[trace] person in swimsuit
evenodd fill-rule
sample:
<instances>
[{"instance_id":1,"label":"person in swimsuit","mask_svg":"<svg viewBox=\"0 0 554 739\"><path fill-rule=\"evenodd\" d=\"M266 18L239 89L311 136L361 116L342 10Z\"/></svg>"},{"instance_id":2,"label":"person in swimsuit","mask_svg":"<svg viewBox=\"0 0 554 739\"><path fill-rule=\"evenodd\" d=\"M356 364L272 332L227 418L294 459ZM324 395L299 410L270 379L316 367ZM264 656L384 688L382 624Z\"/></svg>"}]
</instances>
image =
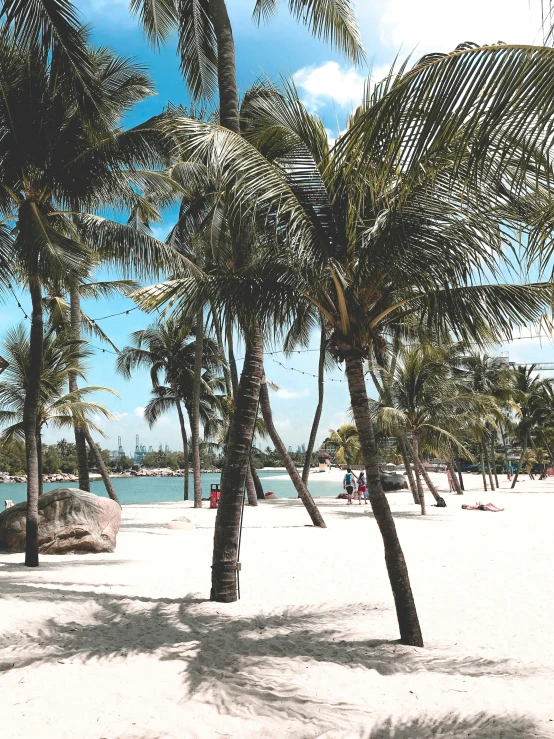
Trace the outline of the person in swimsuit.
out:
<instances>
[{"instance_id":1,"label":"person in swimsuit","mask_svg":"<svg viewBox=\"0 0 554 739\"><path fill-rule=\"evenodd\" d=\"M463 504L461 507L466 510L477 510L495 512L500 512L506 510L503 508L501 508L492 503L483 504L478 501L475 505Z\"/></svg>"}]
</instances>

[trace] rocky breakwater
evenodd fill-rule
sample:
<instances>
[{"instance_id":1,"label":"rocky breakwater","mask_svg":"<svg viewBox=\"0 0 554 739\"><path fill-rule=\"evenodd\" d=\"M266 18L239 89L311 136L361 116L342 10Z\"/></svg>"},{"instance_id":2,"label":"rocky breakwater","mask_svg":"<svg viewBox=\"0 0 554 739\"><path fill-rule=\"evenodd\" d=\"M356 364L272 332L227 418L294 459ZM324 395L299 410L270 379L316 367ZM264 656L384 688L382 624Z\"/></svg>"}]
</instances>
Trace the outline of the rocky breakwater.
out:
<instances>
[{"instance_id":1,"label":"rocky breakwater","mask_svg":"<svg viewBox=\"0 0 554 739\"><path fill-rule=\"evenodd\" d=\"M58 488L39 497L39 523L38 532L40 553L55 554L90 553L112 553L116 547L116 539L121 521L121 507L113 500L72 488ZM25 551L26 512L27 502L8 508L0 514L0 550L12 553Z\"/></svg>"}]
</instances>

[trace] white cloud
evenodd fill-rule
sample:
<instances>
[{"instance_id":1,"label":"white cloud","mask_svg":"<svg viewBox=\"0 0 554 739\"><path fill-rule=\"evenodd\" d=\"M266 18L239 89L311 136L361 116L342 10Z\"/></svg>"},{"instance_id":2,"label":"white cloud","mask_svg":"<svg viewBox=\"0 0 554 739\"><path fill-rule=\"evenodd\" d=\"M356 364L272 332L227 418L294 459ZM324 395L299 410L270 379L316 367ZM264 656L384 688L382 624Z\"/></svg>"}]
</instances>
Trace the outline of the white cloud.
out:
<instances>
[{"instance_id":1,"label":"white cloud","mask_svg":"<svg viewBox=\"0 0 554 739\"><path fill-rule=\"evenodd\" d=\"M276 398L285 400L306 397L310 397L310 392L308 387L301 391L292 391L285 388L280 388L275 394Z\"/></svg>"},{"instance_id":2,"label":"white cloud","mask_svg":"<svg viewBox=\"0 0 554 739\"><path fill-rule=\"evenodd\" d=\"M363 94L365 77L352 68L344 69L337 62L329 61L319 66L303 67L294 74L295 85L303 92L303 100L308 109L314 111L326 104L332 102L341 107L354 107L361 102Z\"/></svg>"},{"instance_id":3,"label":"white cloud","mask_svg":"<svg viewBox=\"0 0 554 739\"><path fill-rule=\"evenodd\" d=\"M134 409L134 415L139 418L143 418L144 416L144 414L145 408L139 406Z\"/></svg>"},{"instance_id":4,"label":"white cloud","mask_svg":"<svg viewBox=\"0 0 554 739\"><path fill-rule=\"evenodd\" d=\"M415 59L430 51L446 52L453 50L460 42L471 41L481 44L494 43L500 40L509 43L541 43L541 25L540 0L466 0L462 3L448 2L440 0L385 0L382 6L379 23L381 40L384 45L393 47L394 51L402 50L401 59L413 51Z\"/></svg>"}]
</instances>

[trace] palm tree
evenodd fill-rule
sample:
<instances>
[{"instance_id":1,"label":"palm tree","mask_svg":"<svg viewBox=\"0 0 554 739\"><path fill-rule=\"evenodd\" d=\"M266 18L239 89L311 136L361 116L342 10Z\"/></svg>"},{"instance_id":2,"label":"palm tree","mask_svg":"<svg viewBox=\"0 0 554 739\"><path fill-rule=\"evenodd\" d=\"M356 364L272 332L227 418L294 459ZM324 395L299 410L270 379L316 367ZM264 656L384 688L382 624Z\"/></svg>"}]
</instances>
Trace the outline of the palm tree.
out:
<instances>
[{"instance_id":1,"label":"palm tree","mask_svg":"<svg viewBox=\"0 0 554 739\"><path fill-rule=\"evenodd\" d=\"M343 424L337 430L329 429L329 434L326 441L336 446L334 454L337 462L342 465L347 465L360 464L362 460L360 446L360 442L356 426L352 424Z\"/></svg>"},{"instance_id":2,"label":"palm tree","mask_svg":"<svg viewBox=\"0 0 554 739\"><path fill-rule=\"evenodd\" d=\"M522 449L516 472L512 482L511 489L515 487L527 453L529 445L533 445L532 432L537 417L536 412L537 404L544 392L546 381L536 374L535 365L520 365L515 367L513 372L514 384L512 396L518 410L518 420L515 430L516 436Z\"/></svg>"},{"instance_id":3,"label":"palm tree","mask_svg":"<svg viewBox=\"0 0 554 739\"><path fill-rule=\"evenodd\" d=\"M130 0L130 10L138 14L149 40L156 46L164 44L176 30L182 71L193 99L212 98L217 89L219 95L219 118L222 125L235 132L239 132L239 99L236 75L235 48L232 30L225 0L187 0L181 3L174 0ZM330 0L323 5L314 0L288 1L290 11L297 20L307 25L316 37L329 41L355 63L361 61L364 55L358 30L350 0ZM277 10L277 0L256 0L254 7L254 18L259 23L270 18Z\"/></svg>"},{"instance_id":4,"label":"palm tree","mask_svg":"<svg viewBox=\"0 0 554 739\"><path fill-rule=\"evenodd\" d=\"M18 225L14 233L15 265L21 281L30 290L32 306L30 346L32 359L24 416L28 473L27 540L25 561L28 566L38 566L38 508L39 474L35 432L37 415L43 335L43 289L60 283L77 284L87 276L92 254L145 275L165 266L172 271L185 260L170 248L138 230L92 214L104 204L132 206L140 199L140 189L157 182L160 189L168 189L164 178L142 168L165 164L166 144L153 126L141 126L125 132L117 127L121 116L130 106L150 93L150 83L142 70L104 49L88 51L90 65L102 90L102 110L84 100L72 86L70 77L60 75L52 56L36 47L27 52L17 47L7 31L0 38L0 76L3 81L3 94L0 100L0 126L3 132L0 148L0 215L3 221L15 220Z\"/></svg>"},{"instance_id":5,"label":"palm tree","mask_svg":"<svg viewBox=\"0 0 554 739\"><path fill-rule=\"evenodd\" d=\"M363 360L382 349L384 334L412 313L431 328L479 341L510 332L515 322L537 320L550 299L551 285L495 285L508 256L503 244L506 225L526 229L540 204L522 192L525 175L534 167L533 181L542 187L550 175L541 156L546 145L540 135L554 111L544 85L546 69L554 69L554 50L504 46L477 48L470 44L451 54L426 57L409 72L403 69L369 94L342 141L331 152L323 124L306 113L294 90L277 91L264 85L245 96L243 136L190 118L174 122L189 156L214 165L234 210L244 220L254 214L262 220L271 259L254 258L235 274L179 280L144 290L137 298L146 306L179 300L183 308L213 295L223 308L239 312L246 301L258 320L271 324L293 314L302 300L309 300L325 317L331 352L345 365L352 406L364 458L375 516L385 544L385 556L403 643L422 644L422 640L407 569L390 510L380 484L378 456L364 378ZM247 445L254 421L257 389L263 370L262 346L247 346L243 376L250 390L240 403L240 422L232 451L233 475L222 479L222 500L231 499L219 509L212 570L213 596L219 600L235 600L235 555L240 516L236 504L244 478L240 449ZM490 98L499 91L506 103L494 118L490 114ZM464 99L452 93L453 79L464 78ZM488 284L473 285L479 274Z\"/></svg>"},{"instance_id":6,"label":"palm tree","mask_svg":"<svg viewBox=\"0 0 554 739\"><path fill-rule=\"evenodd\" d=\"M65 332L71 331L74 340L78 346L84 335L91 335L110 346L117 351L117 349L95 321L89 318L81 309L81 297L96 298L127 294L137 286L135 282L128 280L116 280L105 282L90 282L88 280L76 285L69 286L69 305L67 301L67 286L58 285L55 290L50 289L50 293L44 301L45 308L49 313L49 319L55 330ZM80 490L90 491L90 486L87 443L91 451L109 496L114 498L115 492L101 454L88 429L82 429L77 425L74 430ZM69 377L69 390L73 392L78 390L77 377L73 372Z\"/></svg>"},{"instance_id":7,"label":"palm tree","mask_svg":"<svg viewBox=\"0 0 554 739\"><path fill-rule=\"evenodd\" d=\"M117 371L129 380L134 370L141 368L149 370L151 378L153 397L149 404L147 420L151 426L161 414L173 407L177 410L181 432L185 460L184 499L189 500L188 477L188 441L183 410L183 405L192 421L193 411L197 352L196 347L196 328L182 320L160 321L146 329L137 331L130 335L134 346L125 346L119 354L116 363ZM202 378L200 399L207 394L213 397L213 387L221 388L221 381L219 377L215 383L212 371L220 368L221 364L217 343L206 336L203 340L202 363L206 373ZM198 501L197 486L194 487L195 507L202 507L201 488Z\"/></svg>"},{"instance_id":8,"label":"palm tree","mask_svg":"<svg viewBox=\"0 0 554 739\"><path fill-rule=\"evenodd\" d=\"M503 357L492 357L485 353L473 352L462 357L460 366L473 392L490 396L496 399L499 405L509 408L512 389L512 380L513 374ZM491 488L494 491L493 471L490 463L495 464L495 440L497 432L496 424L484 425L478 422L474 426L474 435L481 447L482 469L485 491L486 487L485 469L488 469ZM487 443L490 443L491 461L489 457Z\"/></svg>"},{"instance_id":9,"label":"palm tree","mask_svg":"<svg viewBox=\"0 0 554 739\"><path fill-rule=\"evenodd\" d=\"M377 411L378 426L386 431L410 433L412 438L414 467L422 514L426 513L424 496L419 477L422 475L436 500L441 499L420 460L420 444L424 445L434 452L448 456L452 446L464 449L455 436L455 430L466 427L468 417L472 419L477 409L482 412L487 403L484 398L468 393L466 384L454 375L448 357L449 352L428 346L412 346L401 351L399 360L395 365L394 374L384 372L389 398L389 405L381 404Z\"/></svg>"},{"instance_id":10,"label":"palm tree","mask_svg":"<svg viewBox=\"0 0 554 739\"><path fill-rule=\"evenodd\" d=\"M88 432L92 429L104 435L90 418L99 413L110 420L111 415L101 404L85 400L90 395L98 391L114 392L100 387L87 387L74 391L66 392L69 377L83 374L80 365L82 349L69 333L55 332L47 325L43 343L43 359L40 371L40 381L38 397L37 424L35 432L40 476L40 492L42 492L42 430L47 425L56 429L65 429L76 424ZM26 438L23 420L25 404L31 373L30 339L28 329L23 323L8 332L4 341L4 351L8 359L9 365L0 384L0 422L5 428L1 437L5 443ZM110 497L119 503L115 491Z\"/></svg>"}]
</instances>

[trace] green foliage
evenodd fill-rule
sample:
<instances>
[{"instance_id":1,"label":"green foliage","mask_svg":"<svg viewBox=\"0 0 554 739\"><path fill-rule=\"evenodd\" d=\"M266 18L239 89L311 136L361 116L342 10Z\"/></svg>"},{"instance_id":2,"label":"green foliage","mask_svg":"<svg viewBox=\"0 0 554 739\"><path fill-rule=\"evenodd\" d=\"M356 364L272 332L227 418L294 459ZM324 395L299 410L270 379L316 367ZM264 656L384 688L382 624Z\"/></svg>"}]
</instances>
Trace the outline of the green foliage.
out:
<instances>
[{"instance_id":1,"label":"green foliage","mask_svg":"<svg viewBox=\"0 0 554 739\"><path fill-rule=\"evenodd\" d=\"M19 441L13 441L10 443L0 443L0 471L7 472L11 475L26 473L26 467L25 446L23 442Z\"/></svg>"}]
</instances>

